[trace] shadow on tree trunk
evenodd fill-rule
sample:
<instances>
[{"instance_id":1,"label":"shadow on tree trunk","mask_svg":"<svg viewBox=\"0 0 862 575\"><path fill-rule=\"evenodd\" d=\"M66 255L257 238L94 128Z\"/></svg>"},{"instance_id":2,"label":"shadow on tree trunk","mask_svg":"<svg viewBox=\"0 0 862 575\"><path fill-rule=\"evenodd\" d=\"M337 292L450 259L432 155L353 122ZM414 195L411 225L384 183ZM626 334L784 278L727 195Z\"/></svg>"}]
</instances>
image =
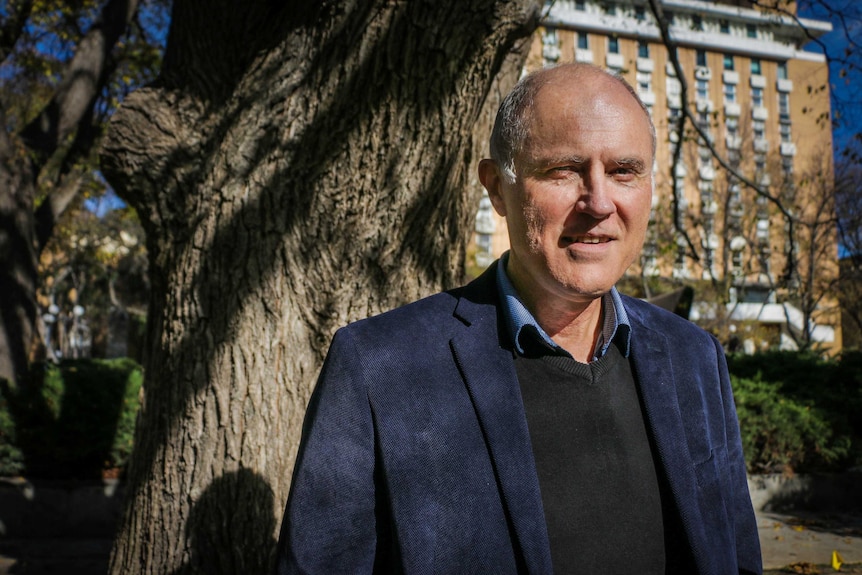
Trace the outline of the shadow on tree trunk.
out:
<instances>
[{"instance_id":1,"label":"shadow on tree trunk","mask_svg":"<svg viewBox=\"0 0 862 575\"><path fill-rule=\"evenodd\" d=\"M273 536L277 520L273 492L263 477L248 469L241 469L235 472L229 472L213 480L192 506L184 528L188 548L191 555L172 575L188 575L200 573L256 573L262 563L269 566L268 572L272 570L277 542Z\"/></svg>"}]
</instances>

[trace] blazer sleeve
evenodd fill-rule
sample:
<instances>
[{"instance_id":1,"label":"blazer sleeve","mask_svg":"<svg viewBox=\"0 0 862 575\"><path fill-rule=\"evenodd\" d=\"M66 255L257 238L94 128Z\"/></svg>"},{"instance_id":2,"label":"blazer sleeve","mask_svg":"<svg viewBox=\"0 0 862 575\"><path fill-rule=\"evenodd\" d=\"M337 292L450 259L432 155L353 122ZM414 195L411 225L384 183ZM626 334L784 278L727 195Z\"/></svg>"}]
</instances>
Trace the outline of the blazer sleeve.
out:
<instances>
[{"instance_id":1,"label":"blazer sleeve","mask_svg":"<svg viewBox=\"0 0 862 575\"><path fill-rule=\"evenodd\" d=\"M729 496L729 515L734 527L736 541L737 561L740 573L761 575L762 571L762 559L757 526L748 488L745 462L743 454L739 425L735 407L727 362L723 348L715 337L711 336L716 349L725 422L728 460L728 471L730 475L730 483L732 492Z\"/></svg>"},{"instance_id":2,"label":"blazer sleeve","mask_svg":"<svg viewBox=\"0 0 862 575\"><path fill-rule=\"evenodd\" d=\"M375 446L373 421L358 354L347 330L340 330L334 338L306 412L302 436L277 548L276 571L278 575L298 573L372 573L374 569L377 541L377 523L375 513Z\"/></svg>"}]
</instances>

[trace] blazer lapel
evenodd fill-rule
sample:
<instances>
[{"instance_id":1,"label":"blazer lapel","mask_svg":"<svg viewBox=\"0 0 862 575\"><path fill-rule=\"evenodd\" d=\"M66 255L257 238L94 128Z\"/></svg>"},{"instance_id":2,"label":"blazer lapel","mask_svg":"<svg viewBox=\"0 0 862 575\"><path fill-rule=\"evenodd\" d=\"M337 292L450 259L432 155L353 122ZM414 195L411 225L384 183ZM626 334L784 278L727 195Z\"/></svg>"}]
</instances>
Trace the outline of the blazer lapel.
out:
<instances>
[{"instance_id":1,"label":"blazer lapel","mask_svg":"<svg viewBox=\"0 0 862 575\"><path fill-rule=\"evenodd\" d=\"M633 327L631 349L631 360L637 383L641 391L647 425L655 444L659 463L664 471L674 502L679 513L683 529L695 554L695 559L699 561L697 550L704 544L699 527L702 523L698 504L697 481L692 458L687 444L686 435L679 404L671 361L671 351L664 336L648 327L630 314Z\"/></svg>"},{"instance_id":2,"label":"blazer lapel","mask_svg":"<svg viewBox=\"0 0 862 575\"><path fill-rule=\"evenodd\" d=\"M460 299L455 315L466 325L463 331L450 340L452 351L463 377L478 417L496 474L503 501L528 573L552 573L549 542L527 424L511 352L501 347L497 317L496 295L493 301L474 301L465 296ZM487 273L481 280L490 281Z\"/></svg>"}]
</instances>

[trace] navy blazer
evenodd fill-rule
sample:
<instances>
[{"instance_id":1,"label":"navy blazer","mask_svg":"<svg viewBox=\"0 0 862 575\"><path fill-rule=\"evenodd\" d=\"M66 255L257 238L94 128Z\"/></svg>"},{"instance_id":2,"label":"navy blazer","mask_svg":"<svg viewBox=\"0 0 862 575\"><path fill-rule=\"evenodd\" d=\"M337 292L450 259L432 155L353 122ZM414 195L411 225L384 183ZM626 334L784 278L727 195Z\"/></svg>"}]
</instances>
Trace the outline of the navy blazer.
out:
<instances>
[{"instance_id":1,"label":"navy blazer","mask_svg":"<svg viewBox=\"0 0 862 575\"><path fill-rule=\"evenodd\" d=\"M538 480L509 338L500 316L494 267L465 287L429 297L337 331L308 407L278 547L277 573L490 573L552 574L551 558ZM749 496L737 420L724 353L716 339L688 321L639 300L623 298L632 327L631 359L658 468L676 509L689 556L698 574L761 573L762 567L756 524Z\"/></svg>"}]
</instances>

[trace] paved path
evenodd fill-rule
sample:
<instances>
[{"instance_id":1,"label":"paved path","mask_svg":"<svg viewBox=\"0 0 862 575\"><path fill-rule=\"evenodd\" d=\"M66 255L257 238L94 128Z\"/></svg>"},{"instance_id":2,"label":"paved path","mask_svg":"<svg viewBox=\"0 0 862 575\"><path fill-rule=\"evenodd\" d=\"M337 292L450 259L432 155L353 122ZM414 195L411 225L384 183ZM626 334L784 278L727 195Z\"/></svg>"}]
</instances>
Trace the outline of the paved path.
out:
<instances>
[{"instance_id":1,"label":"paved path","mask_svg":"<svg viewBox=\"0 0 862 575\"><path fill-rule=\"evenodd\" d=\"M757 519L765 569L777 569L795 563L807 563L819 565L830 565L833 550L838 552L846 563L862 564L862 517L855 515L800 513L788 515L765 512L757 512ZM104 575L110 546L110 540L88 540L56 539L8 541L0 538L0 575Z\"/></svg>"},{"instance_id":2,"label":"paved path","mask_svg":"<svg viewBox=\"0 0 862 575\"><path fill-rule=\"evenodd\" d=\"M762 511L756 514L763 557L764 569L775 569L795 563L808 563L820 565L830 565L833 551L837 551L845 563L862 563L862 517L855 515L805 513L799 512L792 515L786 515Z\"/></svg>"}]
</instances>

